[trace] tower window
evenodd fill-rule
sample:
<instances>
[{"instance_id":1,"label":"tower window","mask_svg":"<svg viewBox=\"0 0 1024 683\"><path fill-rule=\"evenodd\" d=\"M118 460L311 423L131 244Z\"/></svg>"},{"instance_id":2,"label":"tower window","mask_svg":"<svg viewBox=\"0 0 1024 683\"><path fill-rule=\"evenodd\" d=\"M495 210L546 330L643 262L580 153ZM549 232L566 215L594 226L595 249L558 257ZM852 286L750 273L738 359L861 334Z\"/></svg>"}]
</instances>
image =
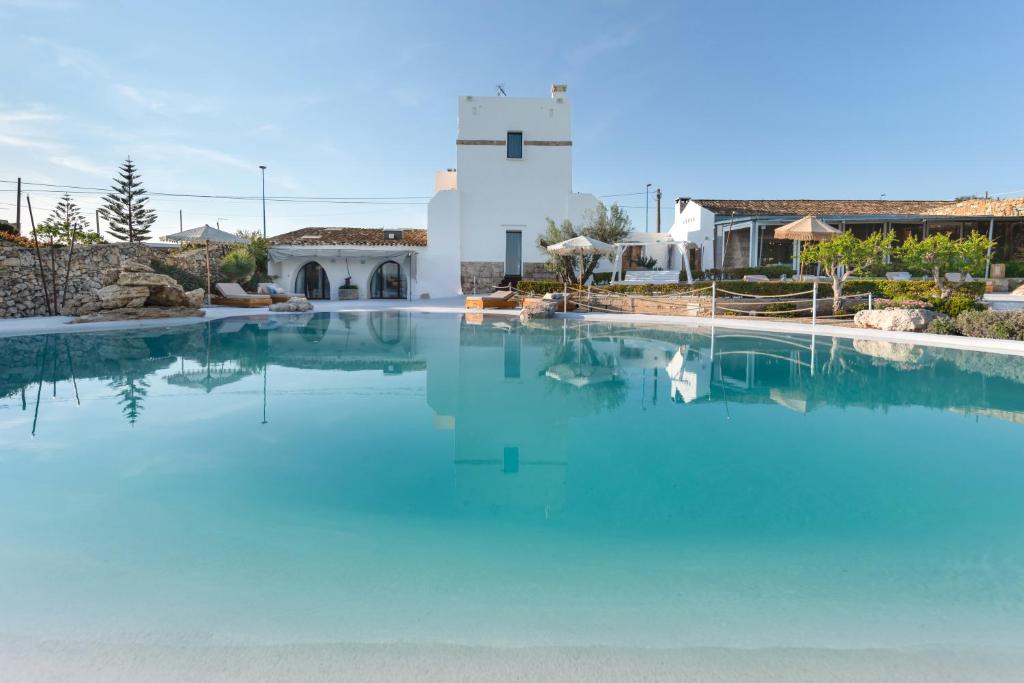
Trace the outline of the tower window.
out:
<instances>
[{"instance_id":1,"label":"tower window","mask_svg":"<svg viewBox=\"0 0 1024 683\"><path fill-rule=\"evenodd\" d=\"M523 132L507 132L506 151L507 158L512 159L523 159Z\"/></svg>"}]
</instances>

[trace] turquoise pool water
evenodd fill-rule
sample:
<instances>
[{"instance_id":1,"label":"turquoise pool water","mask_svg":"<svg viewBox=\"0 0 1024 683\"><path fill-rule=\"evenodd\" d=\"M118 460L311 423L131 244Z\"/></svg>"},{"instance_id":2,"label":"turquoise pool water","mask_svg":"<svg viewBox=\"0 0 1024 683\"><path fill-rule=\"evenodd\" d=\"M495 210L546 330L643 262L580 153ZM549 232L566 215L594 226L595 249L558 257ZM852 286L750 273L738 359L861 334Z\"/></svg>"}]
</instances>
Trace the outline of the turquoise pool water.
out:
<instances>
[{"instance_id":1,"label":"turquoise pool water","mask_svg":"<svg viewBox=\"0 0 1024 683\"><path fill-rule=\"evenodd\" d=\"M883 648L956 647L1020 650L1024 633L1024 358L829 338L554 321L525 329L512 318L379 312L228 320L155 330L0 338L0 636L11 638L230 644L380 642L574 646Z\"/></svg>"}]
</instances>

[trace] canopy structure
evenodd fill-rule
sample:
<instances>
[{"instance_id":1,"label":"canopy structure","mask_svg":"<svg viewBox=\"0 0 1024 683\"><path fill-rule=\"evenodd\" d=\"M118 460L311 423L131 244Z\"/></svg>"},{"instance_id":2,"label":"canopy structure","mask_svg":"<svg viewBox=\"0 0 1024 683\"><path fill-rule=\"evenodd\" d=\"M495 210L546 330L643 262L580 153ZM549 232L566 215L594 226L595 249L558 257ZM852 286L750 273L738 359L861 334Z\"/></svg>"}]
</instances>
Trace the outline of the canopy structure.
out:
<instances>
[{"instance_id":1,"label":"canopy structure","mask_svg":"<svg viewBox=\"0 0 1024 683\"><path fill-rule=\"evenodd\" d=\"M831 239L841 234L840 230L822 221L813 215L808 215L774 230L774 239L782 239L804 241L823 241Z\"/></svg>"},{"instance_id":2,"label":"canopy structure","mask_svg":"<svg viewBox=\"0 0 1024 683\"><path fill-rule=\"evenodd\" d=\"M245 244L246 240L238 236L208 225L209 224L199 227L164 236L164 239L175 242L211 242Z\"/></svg>"},{"instance_id":3,"label":"canopy structure","mask_svg":"<svg viewBox=\"0 0 1024 683\"><path fill-rule=\"evenodd\" d=\"M583 256L608 255L614 253L614 247L607 243L582 235L577 236L551 245L546 248L550 253L561 256L579 256L580 260L580 285L582 285L584 272L583 261Z\"/></svg>"},{"instance_id":4,"label":"canopy structure","mask_svg":"<svg viewBox=\"0 0 1024 683\"><path fill-rule=\"evenodd\" d=\"M209 249L210 242L241 244L248 243L245 239L205 224L204 226L183 231L169 235L165 235L164 239L174 242L203 242L206 246L207 283L206 302L210 304L211 288L211 273Z\"/></svg>"}]
</instances>

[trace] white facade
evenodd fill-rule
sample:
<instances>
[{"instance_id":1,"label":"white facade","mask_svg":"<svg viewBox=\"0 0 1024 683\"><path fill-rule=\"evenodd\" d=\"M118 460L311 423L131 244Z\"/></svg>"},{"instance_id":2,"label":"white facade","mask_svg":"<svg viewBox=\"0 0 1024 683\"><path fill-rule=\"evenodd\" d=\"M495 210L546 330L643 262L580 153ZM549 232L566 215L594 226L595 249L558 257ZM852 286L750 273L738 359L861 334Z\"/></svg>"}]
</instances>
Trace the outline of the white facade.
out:
<instances>
[{"instance_id":1,"label":"white facade","mask_svg":"<svg viewBox=\"0 0 1024 683\"><path fill-rule=\"evenodd\" d=\"M270 273L282 287L294 289L298 273L312 260L321 265L330 281L330 298L338 298L337 288L349 275L358 286L360 299L371 295L369 284L376 267L389 259L399 262L408 279L407 298L437 298L487 290L508 276L532 278L550 275L542 268L547 256L537 247L537 238L547 229L547 221L580 223L599 203L593 195L572 192L571 108L564 86L553 86L551 97L488 97L464 96L459 98L456 146L457 168L440 171L435 175L435 194L428 206L427 246L420 248L394 247L305 246L298 238L271 252Z\"/></svg>"},{"instance_id":2,"label":"white facade","mask_svg":"<svg viewBox=\"0 0 1024 683\"><path fill-rule=\"evenodd\" d=\"M572 192L572 169L571 107L563 86L554 86L550 98L460 96L457 138L457 178L453 189L440 189L430 202L428 228L431 251L440 241L457 240L457 265L464 289L493 285L505 275L532 277L539 273L546 257L536 246L537 238L546 230L547 220L580 222L598 203L593 195ZM510 135L521 134L521 159L515 154L517 145L508 145ZM520 232L520 253L514 253L515 239L506 238L508 232ZM450 267L452 254L445 254L446 267Z\"/></svg>"},{"instance_id":3,"label":"white facade","mask_svg":"<svg viewBox=\"0 0 1024 683\"><path fill-rule=\"evenodd\" d=\"M692 242L698 248L700 264L694 260L690 265L696 270L707 270L713 268L713 244L715 225L715 214L693 201L681 199L675 202L674 221L668 233L676 240Z\"/></svg>"}]
</instances>

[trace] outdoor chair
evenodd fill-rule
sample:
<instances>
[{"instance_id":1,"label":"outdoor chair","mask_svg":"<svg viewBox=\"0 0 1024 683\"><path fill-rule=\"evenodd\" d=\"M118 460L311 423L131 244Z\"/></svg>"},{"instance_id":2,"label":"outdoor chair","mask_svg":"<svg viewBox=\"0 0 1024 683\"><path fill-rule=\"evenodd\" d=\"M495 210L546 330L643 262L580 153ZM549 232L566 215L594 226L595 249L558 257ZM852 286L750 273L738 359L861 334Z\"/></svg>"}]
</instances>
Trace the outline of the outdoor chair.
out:
<instances>
[{"instance_id":1,"label":"outdoor chair","mask_svg":"<svg viewBox=\"0 0 1024 683\"><path fill-rule=\"evenodd\" d=\"M911 273L904 271L894 271L892 272L886 272L886 279L894 281L908 281L912 279Z\"/></svg>"},{"instance_id":2,"label":"outdoor chair","mask_svg":"<svg viewBox=\"0 0 1024 683\"><path fill-rule=\"evenodd\" d=\"M214 288L218 294L211 297L212 304L237 307L263 307L271 305L272 301L270 295L258 294L250 294L245 292L238 283L215 283Z\"/></svg>"},{"instance_id":3,"label":"outdoor chair","mask_svg":"<svg viewBox=\"0 0 1024 683\"><path fill-rule=\"evenodd\" d=\"M260 283L257 287L257 293L263 295L269 295L273 303L285 303L292 298L301 298L306 299L305 294L284 291L282 287L273 283Z\"/></svg>"},{"instance_id":4,"label":"outdoor chair","mask_svg":"<svg viewBox=\"0 0 1024 683\"><path fill-rule=\"evenodd\" d=\"M500 290L490 294L473 296L467 296L465 303L465 307L471 309L509 309L514 308L518 305L515 298L516 292L509 290Z\"/></svg>"}]
</instances>

